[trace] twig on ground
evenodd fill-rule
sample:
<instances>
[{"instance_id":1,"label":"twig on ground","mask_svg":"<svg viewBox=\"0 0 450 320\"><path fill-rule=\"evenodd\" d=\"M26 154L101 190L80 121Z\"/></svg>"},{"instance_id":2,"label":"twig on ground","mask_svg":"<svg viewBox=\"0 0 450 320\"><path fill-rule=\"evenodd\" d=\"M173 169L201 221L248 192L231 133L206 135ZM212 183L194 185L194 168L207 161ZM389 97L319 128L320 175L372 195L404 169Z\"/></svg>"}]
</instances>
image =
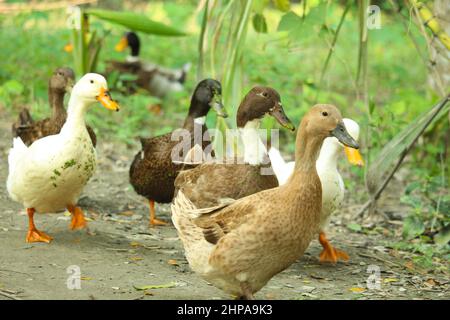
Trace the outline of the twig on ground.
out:
<instances>
[{"instance_id":1,"label":"twig on ground","mask_svg":"<svg viewBox=\"0 0 450 320\"><path fill-rule=\"evenodd\" d=\"M10 293L12 291L8 291L0 289L0 295L4 296L13 300L22 300L22 299L18 297L14 294Z\"/></svg>"}]
</instances>

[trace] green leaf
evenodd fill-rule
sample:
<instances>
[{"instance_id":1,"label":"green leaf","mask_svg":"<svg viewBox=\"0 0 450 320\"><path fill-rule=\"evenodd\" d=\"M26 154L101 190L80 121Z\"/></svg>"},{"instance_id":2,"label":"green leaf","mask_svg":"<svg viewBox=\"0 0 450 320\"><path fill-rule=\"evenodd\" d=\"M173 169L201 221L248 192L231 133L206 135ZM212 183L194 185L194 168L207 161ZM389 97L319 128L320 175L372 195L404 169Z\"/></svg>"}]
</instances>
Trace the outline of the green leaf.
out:
<instances>
[{"instance_id":1,"label":"green leaf","mask_svg":"<svg viewBox=\"0 0 450 320\"><path fill-rule=\"evenodd\" d=\"M450 105L446 103L449 101L449 97L446 97L437 104L411 122L408 126L389 141L377 155L368 168L367 178L367 183L368 189L371 194L375 194L383 184L384 180L383 178L389 174L393 169L398 169L397 162L403 157L405 152L409 151L415 142L423 133L427 127L430 127L450 110Z\"/></svg>"},{"instance_id":2,"label":"green leaf","mask_svg":"<svg viewBox=\"0 0 450 320\"><path fill-rule=\"evenodd\" d=\"M254 30L260 33L267 33L267 26L265 18L262 14L261 14L258 13L253 16L252 24L253 23Z\"/></svg>"},{"instance_id":3,"label":"green leaf","mask_svg":"<svg viewBox=\"0 0 450 320\"><path fill-rule=\"evenodd\" d=\"M269 1L270 0L254 0L253 4L253 8L252 8L255 13L263 14L262 13L263 11L267 5Z\"/></svg>"},{"instance_id":4,"label":"green leaf","mask_svg":"<svg viewBox=\"0 0 450 320\"><path fill-rule=\"evenodd\" d=\"M286 12L290 10L290 4L289 0L273 0L273 2L276 8L284 12Z\"/></svg>"},{"instance_id":5,"label":"green leaf","mask_svg":"<svg viewBox=\"0 0 450 320\"><path fill-rule=\"evenodd\" d=\"M361 225L360 225L356 223L349 223L348 225L347 223L347 228L355 232L359 232L363 230L362 229Z\"/></svg>"},{"instance_id":6,"label":"green leaf","mask_svg":"<svg viewBox=\"0 0 450 320\"><path fill-rule=\"evenodd\" d=\"M302 23L302 18L293 12L291 11L287 13L281 18L281 19L277 29L277 31L290 31L295 29L299 27Z\"/></svg>"},{"instance_id":7,"label":"green leaf","mask_svg":"<svg viewBox=\"0 0 450 320\"><path fill-rule=\"evenodd\" d=\"M412 239L416 237L424 232L425 228L423 221L418 217L414 215L411 215L406 218L403 223L403 237L406 239Z\"/></svg>"},{"instance_id":8,"label":"green leaf","mask_svg":"<svg viewBox=\"0 0 450 320\"><path fill-rule=\"evenodd\" d=\"M98 18L115 24L119 24L124 26L131 30L143 32L149 34L159 35L164 36L185 36L186 33L170 26L151 20L144 15L131 12L122 12L98 9L87 9L85 12Z\"/></svg>"}]
</instances>

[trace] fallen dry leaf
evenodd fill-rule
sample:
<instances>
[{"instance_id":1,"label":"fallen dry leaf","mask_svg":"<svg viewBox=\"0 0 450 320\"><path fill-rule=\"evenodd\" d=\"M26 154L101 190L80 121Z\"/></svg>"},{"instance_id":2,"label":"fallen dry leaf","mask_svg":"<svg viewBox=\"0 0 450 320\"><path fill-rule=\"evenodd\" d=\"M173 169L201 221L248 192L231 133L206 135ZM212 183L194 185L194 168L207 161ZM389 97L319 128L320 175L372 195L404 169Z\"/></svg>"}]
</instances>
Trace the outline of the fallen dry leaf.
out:
<instances>
[{"instance_id":1,"label":"fallen dry leaf","mask_svg":"<svg viewBox=\"0 0 450 320\"><path fill-rule=\"evenodd\" d=\"M166 262L168 262L168 264L176 266L179 266L178 262L174 259L170 259Z\"/></svg>"},{"instance_id":2,"label":"fallen dry leaf","mask_svg":"<svg viewBox=\"0 0 450 320\"><path fill-rule=\"evenodd\" d=\"M365 291L365 289L361 287L352 287L354 288L350 288L349 290L354 293L361 293Z\"/></svg>"}]
</instances>

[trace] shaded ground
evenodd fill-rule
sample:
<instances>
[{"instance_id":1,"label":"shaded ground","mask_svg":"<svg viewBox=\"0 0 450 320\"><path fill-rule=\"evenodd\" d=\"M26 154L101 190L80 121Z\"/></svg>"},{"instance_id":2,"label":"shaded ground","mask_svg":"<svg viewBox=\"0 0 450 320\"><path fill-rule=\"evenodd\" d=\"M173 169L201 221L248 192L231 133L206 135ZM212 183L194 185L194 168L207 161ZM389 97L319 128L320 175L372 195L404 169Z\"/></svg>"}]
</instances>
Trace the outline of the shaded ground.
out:
<instances>
[{"instance_id":1,"label":"shaded ground","mask_svg":"<svg viewBox=\"0 0 450 320\"><path fill-rule=\"evenodd\" d=\"M72 232L67 229L71 218L63 213L36 216L36 225L55 238L51 244L25 244L27 218L22 207L8 198L5 187L7 172L7 154L11 141L8 120L0 122L0 269L0 299L225 299L229 297L191 272L183 254L182 246L173 227L148 228L147 206L143 199L136 195L128 183L128 166L136 150L128 150L124 147L100 142L98 151L99 165L97 173L89 183L79 204L90 219L90 235L83 231ZM390 221L369 234L354 233L346 227L357 206L342 209L342 215L333 221L329 234L332 242L351 255L351 261L333 266L319 264L317 257L321 248L317 241L313 242L304 257L285 271L273 278L263 290L255 296L261 299L450 299L449 289L448 266L437 265L435 271L428 273L411 264L412 254L393 250L386 244L398 230L400 221ZM67 289L67 268L73 265L79 266L81 273L81 290L71 290ZM367 280L370 275L376 275L376 270L380 271L381 290L367 288ZM170 220L169 206L158 205L157 210L159 217ZM151 285L162 285L163 288L135 289ZM374 273L368 273L368 268L374 268Z\"/></svg>"}]
</instances>

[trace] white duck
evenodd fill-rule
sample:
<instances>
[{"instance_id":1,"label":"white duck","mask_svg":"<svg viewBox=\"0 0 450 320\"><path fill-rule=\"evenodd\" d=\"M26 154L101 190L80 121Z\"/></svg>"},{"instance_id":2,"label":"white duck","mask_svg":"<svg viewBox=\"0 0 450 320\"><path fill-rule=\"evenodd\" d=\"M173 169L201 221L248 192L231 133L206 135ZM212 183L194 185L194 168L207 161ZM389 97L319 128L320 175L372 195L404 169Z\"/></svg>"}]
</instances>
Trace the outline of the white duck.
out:
<instances>
[{"instance_id":1,"label":"white duck","mask_svg":"<svg viewBox=\"0 0 450 320\"><path fill-rule=\"evenodd\" d=\"M96 153L86 128L84 117L88 108L97 101L107 108L116 111L120 110L118 104L112 100L107 90L107 82L103 76L93 73L88 73L79 80L73 88L69 102L67 119L59 134L44 137L36 141L27 147L20 138L15 138L8 157L9 171L7 182L7 189L12 199L23 204L27 211L29 219L29 227L26 242L50 242L53 238L38 230L35 226L33 217L35 212L41 213L56 212L67 208L72 215L71 229L78 229L86 226L86 221L80 208L76 206L78 198L84 187L96 169Z\"/></svg>"},{"instance_id":2,"label":"white duck","mask_svg":"<svg viewBox=\"0 0 450 320\"><path fill-rule=\"evenodd\" d=\"M343 148L350 163L355 165L362 166L363 162L362 156L357 149L350 148L343 145L334 137L329 137L324 140L316 165L317 172L321 181L322 189L322 209L319 234L319 241L323 247L323 251L320 254L320 261L336 263L340 259L347 261L349 258L348 254L341 250L334 248L327 239L324 231L328 224L332 213L339 209L344 198L345 187L342 178L337 169L337 161L340 153ZM294 170L295 162L285 162L279 151L272 147L269 151L269 157L271 161L273 169L277 177L280 186L286 183ZM352 137L357 141L359 136L359 125L351 119L345 118L343 121L347 130Z\"/></svg>"}]
</instances>

